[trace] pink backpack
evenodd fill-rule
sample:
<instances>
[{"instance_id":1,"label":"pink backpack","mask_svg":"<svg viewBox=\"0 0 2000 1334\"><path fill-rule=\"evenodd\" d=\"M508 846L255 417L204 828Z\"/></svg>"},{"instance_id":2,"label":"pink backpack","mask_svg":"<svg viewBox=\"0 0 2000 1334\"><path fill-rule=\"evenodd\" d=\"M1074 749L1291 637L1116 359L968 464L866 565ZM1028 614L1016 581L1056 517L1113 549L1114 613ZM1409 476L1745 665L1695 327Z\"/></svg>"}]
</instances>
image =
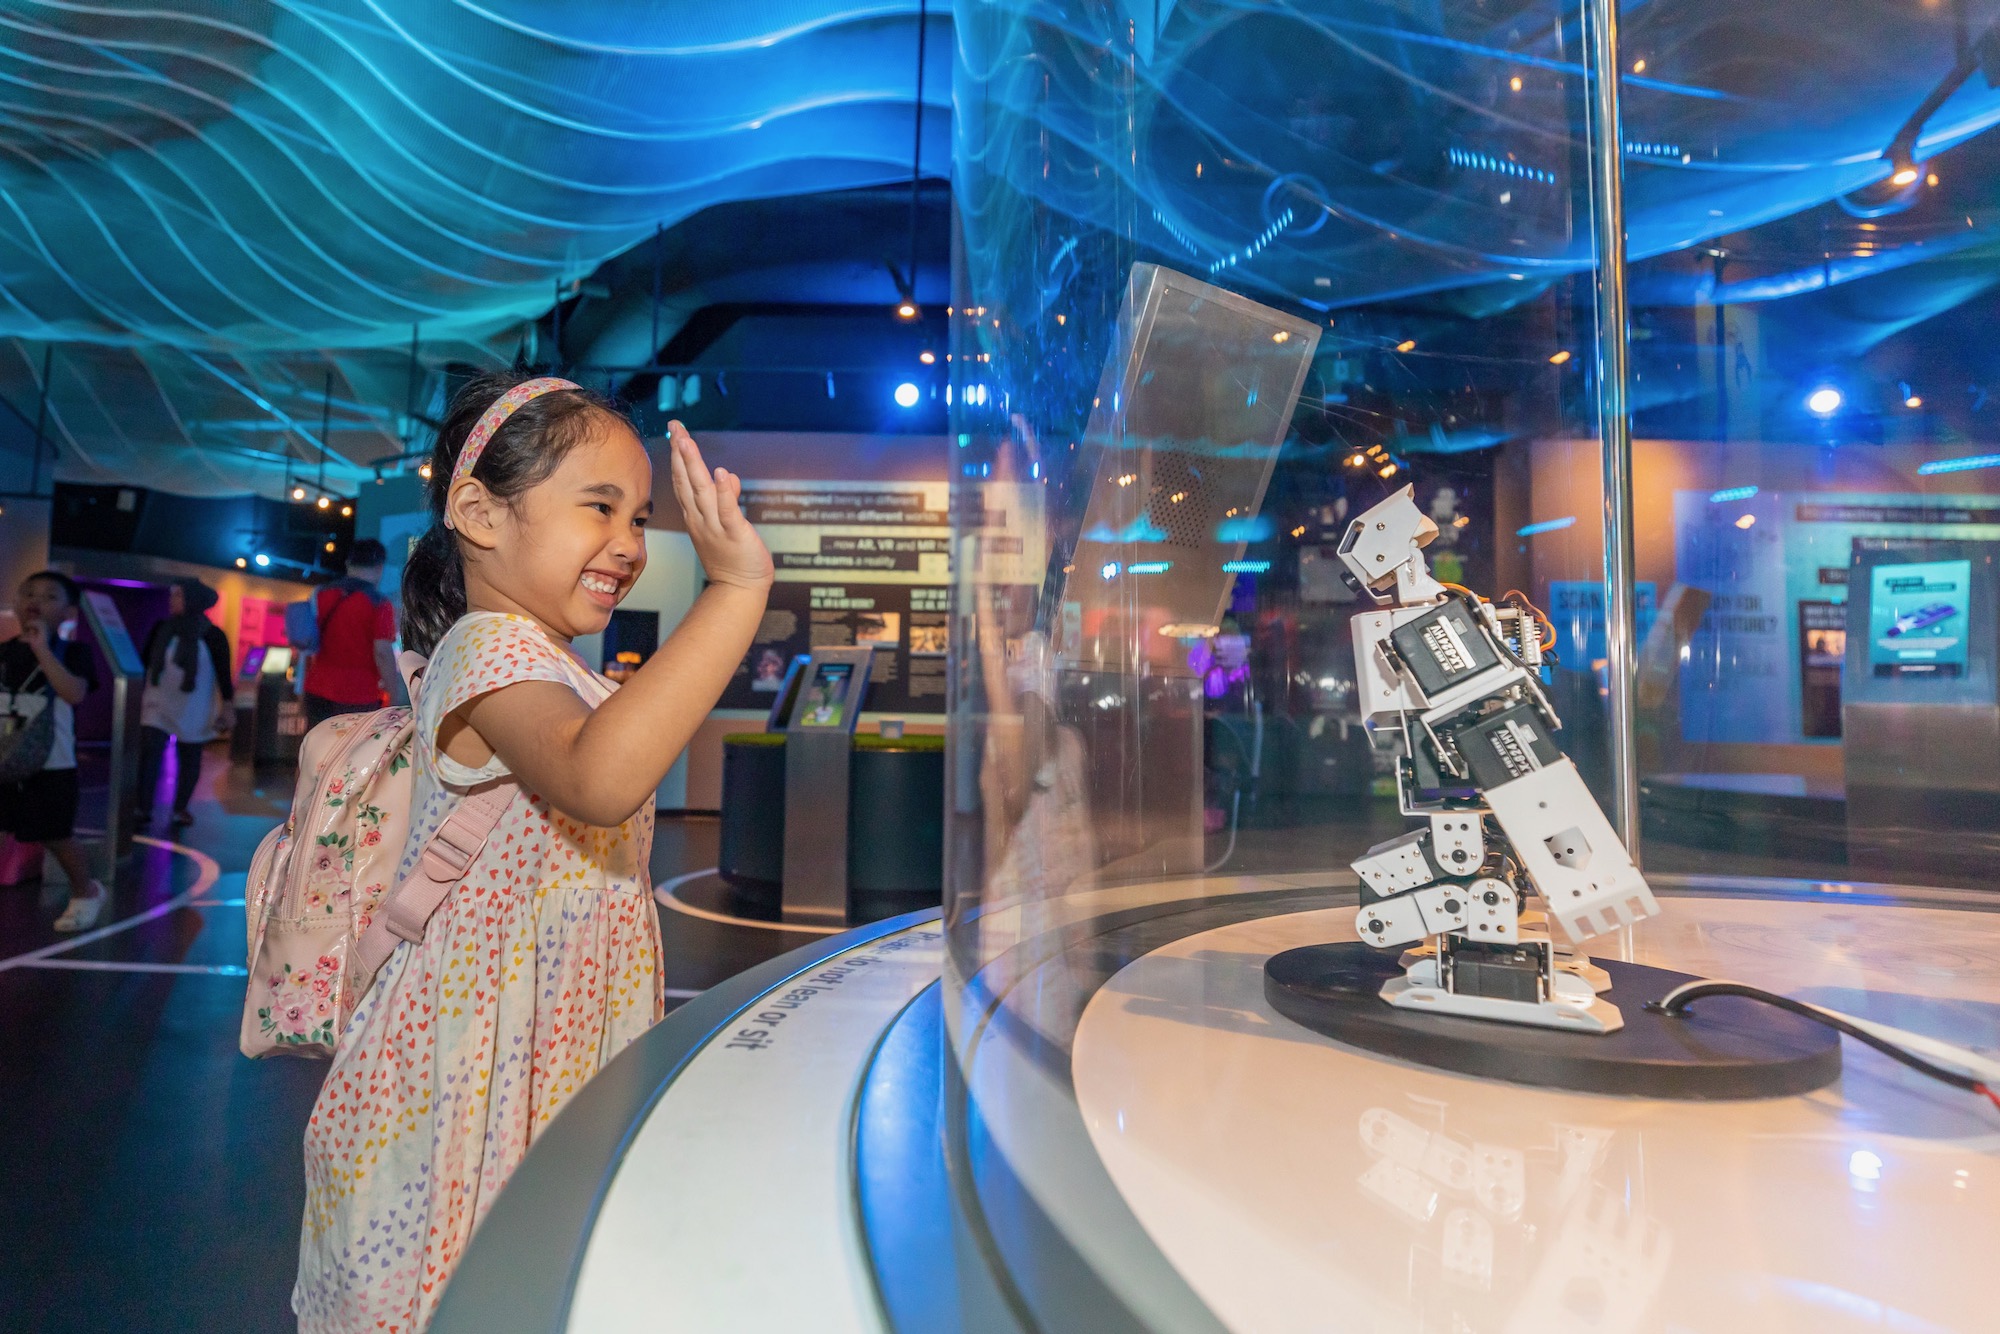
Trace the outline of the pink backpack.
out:
<instances>
[{"instance_id":1,"label":"pink backpack","mask_svg":"<svg viewBox=\"0 0 2000 1334\"><path fill-rule=\"evenodd\" d=\"M412 708L392 707L369 713L338 716L318 725L303 739L293 805L288 820L263 838L253 858L246 885L249 979L239 1039L244 1055L330 1056L358 1003L400 940L421 941L430 917L473 862L519 788L506 780L480 788L465 800L432 838L406 880L396 883L411 816L415 784L410 751L415 728ZM414 695L424 660L406 652L401 663Z\"/></svg>"}]
</instances>

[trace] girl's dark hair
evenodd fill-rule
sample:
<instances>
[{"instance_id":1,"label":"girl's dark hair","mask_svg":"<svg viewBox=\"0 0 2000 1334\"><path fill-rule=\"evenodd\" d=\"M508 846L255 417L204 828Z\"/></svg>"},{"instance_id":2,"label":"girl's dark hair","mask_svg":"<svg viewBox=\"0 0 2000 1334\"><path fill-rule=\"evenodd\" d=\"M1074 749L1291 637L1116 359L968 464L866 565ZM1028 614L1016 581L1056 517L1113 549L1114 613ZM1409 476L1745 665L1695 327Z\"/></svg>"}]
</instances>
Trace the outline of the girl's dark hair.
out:
<instances>
[{"instance_id":1,"label":"girl's dark hair","mask_svg":"<svg viewBox=\"0 0 2000 1334\"><path fill-rule=\"evenodd\" d=\"M451 400L431 457L426 499L432 522L412 547L402 577L401 637L406 648L427 656L466 609L463 559L456 535L442 523L454 466L467 439L480 417L506 391L534 376L525 372L482 375L464 385ZM493 436L470 472L497 498L508 502L550 477L568 452L588 435L593 423L607 417L630 426L629 419L607 400L582 388L544 393L516 409Z\"/></svg>"}]
</instances>

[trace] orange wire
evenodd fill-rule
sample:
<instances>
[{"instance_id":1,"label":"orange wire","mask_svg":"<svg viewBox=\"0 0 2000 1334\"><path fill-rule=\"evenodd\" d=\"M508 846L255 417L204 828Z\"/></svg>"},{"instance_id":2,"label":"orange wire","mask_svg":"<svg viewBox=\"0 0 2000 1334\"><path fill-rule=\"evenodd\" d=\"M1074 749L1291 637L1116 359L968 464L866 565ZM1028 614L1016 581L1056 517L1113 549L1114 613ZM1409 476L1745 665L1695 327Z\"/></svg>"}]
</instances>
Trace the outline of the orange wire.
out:
<instances>
[{"instance_id":1,"label":"orange wire","mask_svg":"<svg viewBox=\"0 0 2000 1334\"><path fill-rule=\"evenodd\" d=\"M1541 647L1546 650L1556 642L1556 632L1552 622L1524 593L1514 589L1508 589L1502 596L1503 603L1511 599L1517 599L1519 607L1529 613L1542 628L1545 636L1542 641Z\"/></svg>"}]
</instances>

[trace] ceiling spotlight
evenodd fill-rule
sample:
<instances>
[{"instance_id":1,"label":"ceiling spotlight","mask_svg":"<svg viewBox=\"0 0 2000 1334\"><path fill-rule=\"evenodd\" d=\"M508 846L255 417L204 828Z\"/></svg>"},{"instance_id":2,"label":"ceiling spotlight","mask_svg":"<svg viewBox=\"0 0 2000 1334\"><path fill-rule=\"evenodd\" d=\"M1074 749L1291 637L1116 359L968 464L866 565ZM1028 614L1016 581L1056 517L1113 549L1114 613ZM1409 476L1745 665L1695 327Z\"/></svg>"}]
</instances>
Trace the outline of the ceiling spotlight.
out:
<instances>
[{"instance_id":1,"label":"ceiling spotlight","mask_svg":"<svg viewBox=\"0 0 2000 1334\"><path fill-rule=\"evenodd\" d=\"M1411 339L1397 344L1395 350L1399 353L1407 353L1415 349L1417 345L1415 340Z\"/></svg>"},{"instance_id":2,"label":"ceiling spotlight","mask_svg":"<svg viewBox=\"0 0 2000 1334\"><path fill-rule=\"evenodd\" d=\"M324 544L324 551L330 554L335 550L336 545L334 541L330 540Z\"/></svg>"},{"instance_id":3,"label":"ceiling spotlight","mask_svg":"<svg viewBox=\"0 0 2000 1334\"><path fill-rule=\"evenodd\" d=\"M906 381L897 385L894 391L894 399L898 406L906 409L913 408L918 402L920 395L920 390L915 383Z\"/></svg>"},{"instance_id":4,"label":"ceiling spotlight","mask_svg":"<svg viewBox=\"0 0 2000 1334\"><path fill-rule=\"evenodd\" d=\"M1913 166L1905 165L1894 172L1890 178L1891 184L1901 187L1909 186L1919 180L1920 172Z\"/></svg>"},{"instance_id":5,"label":"ceiling spotlight","mask_svg":"<svg viewBox=\"0 0 2000 1334\"><path fill-rule=\"evenodd\" d=\"M348 505L343 505L340 512L342 517L352 517L354 513L354 507L350 504Z\"/></svg>"},{"instance_id":6,"label":"ceiling spotlight","mask_svg":"<svg viewBox=\"0 0 2000 1334\"><path fill-rule=\"evenodd\" d=\"M324 510L329 509L332 503L330 497L323 495L317 498L317 508Z\"/></svg>"},{"instance_id":7,"label":"ceiling spotlight","mask_svg":"<svg viewBox=\"0 0 2000 1334\"><path fill-rule=\"evenodd\" d=\"M1367 459L1365 454L1356 452L1346 460L1349 467L1359 467L1366 463Z\"/></svg>"},{"instance_id":8,"label":"ceiling spotlight","mask_svg":"<svg viewBox=\"0 0 2000 1334\"><path fill-rule=\"evenodd\" d=\"M1521 91L1523 86L1523 82L1520 76L1515 76L1510 79L1510 89L1515 92Z\"/></svg>"},{"instance_id":9,"label":"ceiling spotlight","mask_svg":"<svg viewBox=\"0 0 2000 1334\"><path fill-rule=\"evenodd\" d=\"M1905 398L1904 403L1905 407L1912 410L1921 408L1923 405L1923 399L1917 395L1913 394Z\"/></svg>"},{"instance_id":10,"label":"ceiling spotlight","mask_svg":"<svg viewBox=\"0 0 2000 1334\"><path fill-rule=\"evenodd\" d=\"M1647 61L1642 58L1635 61L1631 71L1636 75L1642 74L1647 70Z\"/></svg>"},{"instance_id":11,"label":"ceiling spotlight","mask_svg":"<svg viewBox=\"0 0 2000 1334\"><path fill-rule=\"evenodd\" d=\"M1557 352L1548 358L1549 363L1558 366L1565 364L1571 359L1572 353L1565 349Z\"/></svg>"},{"instance_id":12,"label":"ceiling spotlight","mask_svg":"<svg viewBox=\"0 0 2000 1334\"><path fill-rule=\"evenodd\" d=\"M1756 515L1747 513L1742 515L1735 521L1735 525L1738 529L1747 530L1756 524Z\"/></svg>"},{"instance_id":13,"label":"ceiling spotlight","mask_svg":"<svg viewBox=\"0 0 2000 1334\"><path fill-rule=\"evenodd\" d=\"M1939 178L1935 172L1928 174L1926 178L1926 184L1931 187L1936 187L1939 183Z\"/></svg>"},{"instance_id":14,"label":"ceiling spotlight","mask_svg":"<svg viewBox=\"0 0 2000 1334\"><path fill-rule=\"evenodd\" d=\"M1823 386L1812 391L1805 400L1806 406L1812 413L1823 417L1830 416L1839 410L1845 398L1839 390L1830 386Z\"/></svg>"},{"instance_id":15,"label":"ceiling spotlight","mask_svg":"<svg viewBox=\"0 0 2000 1334\"><path fill-rule=\"evenodd\" d=\"M247 568L249 562L247 558L240 556L234 560L235 567L240 569Z\"/></svg>"},{"instance_id":16,"label":"ceiling spotlight","mask_svg":"<svg viewBox=\"0 0 2000 1334\"><path fill-rule=\"evenodd\" d=\"M261 568L268 567L271 563L270 555L260 552L255 555L254 560L255 564Z\"/></svg>"},{"instance_id":17,"label":"ceiling spotlight","mask_svg":"<svg viewBox=\"0 0 2000 1334\"><path fill-rule=\"evenodd\" d=\"M306 497L306 489L302 486L295 486L291 492L291 499L295 501L303 501Z\"/></svg>"},{"instance_id":18,"label":"ceiling spotlight","mask_svg":"<svg viewBox=\"0 0 2000 1334\"><path fill-rule=\"evenodd\" d=\"M919 358L920 363L927 366L935 364L937 357L933 350L926 348L919 353Z\"/></svg>"},{"instance_id":19,"label":"ceiling spotlight","mask_svg":"<svg viewBox=\"0 0 2000 1334\"><path fill-rule=\"evenodd\" d=\"M1281 344L1289 340L1290 332L1281 330L1272 334L1272 342Z\"/></svg>"},{"instance_id":20,"label":"ceiling spotlight","mask_svg":"<svg viewBox=\"0 0 2000 1334\"><path fill-rule=\"evenodd\" d=\"M904 299L895 308L895 313L898 319L909 321L915 320L919 314L919 308L912 300Z\"/></svg>"},{"instance_id":21,"label":"ceiling spotlight","mask_svg":"<svg viewBox=\"0 0 2000 1334\"><path fill-rule=\"evenodd\" d=\"M1393 462L1389 462L1378 470L1378 476L1385 479L1394 476L1398 470L1398 465Z\"/></svg>"},{"instance_id":22,"label":"ceiling spotlight","mask_svg":"<svg viewBox=\"0 0 2000 1334\"><path fill-rule=\"evenodd\" d=\"M432 465L428 462L419 465L418 472L419 477L425 480L429 480L433 475Z\"/></svg>"}]
</instances>

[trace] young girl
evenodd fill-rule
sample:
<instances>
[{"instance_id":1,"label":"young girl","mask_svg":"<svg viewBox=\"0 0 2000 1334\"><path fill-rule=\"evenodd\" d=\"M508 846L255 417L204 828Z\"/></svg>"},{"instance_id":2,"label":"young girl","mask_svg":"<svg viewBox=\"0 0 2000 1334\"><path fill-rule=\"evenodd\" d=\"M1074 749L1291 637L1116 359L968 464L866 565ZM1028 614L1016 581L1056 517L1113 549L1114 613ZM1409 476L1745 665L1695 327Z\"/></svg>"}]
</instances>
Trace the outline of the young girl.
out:
<instances>
[{"instance_id":1,"label":"young girl","mask_svg":"<svg viewBox=\"0 0 2000 1334\"><path fill-rule=\"evenodd\" d=\"M458 394L438 436L429 497L434 522L412 553L403 580L405 646L431 657L417 703L415 799L404 870L471 788L509 774L523 789L417 944L401 944L363 999L343 1037L306 1132L307 1199L294 1308L302 1331L421 1331L473 1230L539 1131L589 1077L662 1015L658 930L648 877L654 791L749 649L772 578L772 560L739 509L740 479L717 467L711 477L694 442L677 422L670 427L672 485L710 583L671 638L620 688L589 669L569 646L574 637L600 632L645 565L644 527L651 508L652 464L628 421L602 401L563 380L485 377Z\"/></svg>"}]
</instances>

